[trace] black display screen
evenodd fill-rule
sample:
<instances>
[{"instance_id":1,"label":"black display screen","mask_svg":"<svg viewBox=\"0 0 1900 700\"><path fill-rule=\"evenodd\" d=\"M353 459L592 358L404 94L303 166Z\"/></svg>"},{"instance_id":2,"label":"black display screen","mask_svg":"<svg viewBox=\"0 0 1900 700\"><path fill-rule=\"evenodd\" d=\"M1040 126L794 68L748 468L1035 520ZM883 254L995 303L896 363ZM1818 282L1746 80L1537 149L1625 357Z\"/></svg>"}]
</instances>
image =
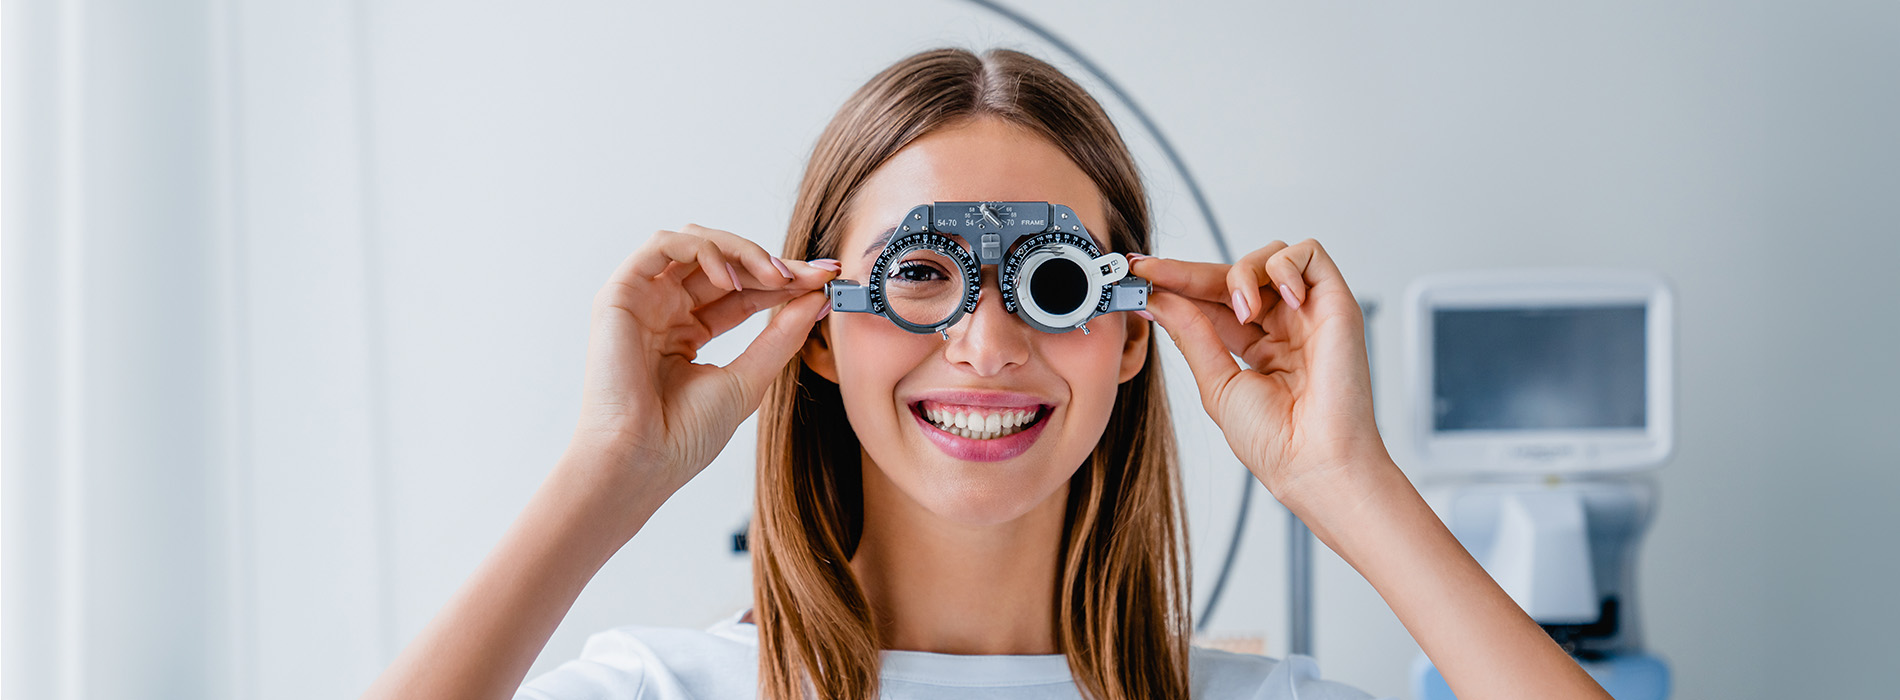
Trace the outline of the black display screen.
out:
<instances>
[{"instance_id":1,"label":"black display screen","mask_svg":"<svg viewBox=\"0 0 1900 700\"><path fill-rule=\"evenodd\" d=\"M1630 306L1436 310L1433 314L1434 427L1438 431L1515 429L1646 428L1646 309L1640 305Z\"/></svg>"}]
</instances>

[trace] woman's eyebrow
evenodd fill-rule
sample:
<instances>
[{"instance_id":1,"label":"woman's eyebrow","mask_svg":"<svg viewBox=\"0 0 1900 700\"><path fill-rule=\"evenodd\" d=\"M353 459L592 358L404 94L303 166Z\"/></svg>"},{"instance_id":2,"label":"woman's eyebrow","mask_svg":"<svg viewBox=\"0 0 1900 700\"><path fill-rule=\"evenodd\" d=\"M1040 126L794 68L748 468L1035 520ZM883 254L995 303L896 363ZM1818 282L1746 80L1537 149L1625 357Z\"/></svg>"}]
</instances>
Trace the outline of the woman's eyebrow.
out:
<instances>
[{"instance_id":1,"label":"woman's eyebrow","mask_svg":"<svg viewBox=\"0 0 1900 700\"><path fill-rule=\"evenodd\" d=\"M885 246L896 231L896 227L893 227L881 233L861 255L861 258L870 256L880 251Z\"/></svg>"}]
</instances>

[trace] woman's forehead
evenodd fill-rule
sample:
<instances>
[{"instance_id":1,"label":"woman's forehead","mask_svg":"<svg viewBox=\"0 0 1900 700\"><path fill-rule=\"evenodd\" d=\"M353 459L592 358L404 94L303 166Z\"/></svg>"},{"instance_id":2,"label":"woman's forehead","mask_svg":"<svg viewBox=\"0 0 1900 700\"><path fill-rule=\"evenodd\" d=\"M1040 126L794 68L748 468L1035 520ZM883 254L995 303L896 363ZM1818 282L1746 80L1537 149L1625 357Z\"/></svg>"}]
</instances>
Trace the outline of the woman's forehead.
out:
<instances>
[{"instance_id":1,"label":"woman's forehead","mask_svg":"<svg viewBox=\"0 0 1900 700\"><path fill-rule=\"evenodd\" d=\"M1071 207L1105 250L1107 233L1101 195L1091 179L1054 144L1027 130L992 119L931 133L911 143L870 175L855 197L841 253L852 257L873 244L915 206L942 201L1045 201Z\"/></svg>"}]
</instances>

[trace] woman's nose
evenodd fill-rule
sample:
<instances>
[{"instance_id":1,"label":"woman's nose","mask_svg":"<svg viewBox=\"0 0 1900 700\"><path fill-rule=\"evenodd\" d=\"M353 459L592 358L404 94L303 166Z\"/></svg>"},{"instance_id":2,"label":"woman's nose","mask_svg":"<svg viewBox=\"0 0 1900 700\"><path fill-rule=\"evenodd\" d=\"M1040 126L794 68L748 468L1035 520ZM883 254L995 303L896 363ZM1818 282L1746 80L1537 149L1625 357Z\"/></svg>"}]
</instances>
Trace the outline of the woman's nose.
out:
<instances>
[{"instance_id":1,"label":"woman's nose","mask_svg":"<svg viewBox=\"0 0 1900 700\"><path fill-rule=\"evenodd\" d=\"M977 308L949 329L944 358L954 363L965 365L980 376L996 375L1009 367L1024 364L1030 356L1030 334L1038 332L1005 310L995 279L995 272L993 267L984 269L984 278Z\"/></svg>"}]
</instances>

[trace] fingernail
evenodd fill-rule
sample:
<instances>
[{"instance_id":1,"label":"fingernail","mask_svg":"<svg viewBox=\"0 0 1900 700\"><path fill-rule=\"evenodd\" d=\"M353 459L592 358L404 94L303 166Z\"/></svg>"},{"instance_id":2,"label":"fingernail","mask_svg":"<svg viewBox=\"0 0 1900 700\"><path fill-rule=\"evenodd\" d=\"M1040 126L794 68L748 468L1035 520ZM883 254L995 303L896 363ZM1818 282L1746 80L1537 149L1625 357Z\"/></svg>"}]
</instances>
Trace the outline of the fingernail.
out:
<instances>
[{"instance_id":1,"label":"fingernail","mask_svg":"<svg viewBox=\"0 0 1900 700\"><path fill-rule=\"evenodd\" d=\"M726 263L726 268L728 272L730 280L736 291L743 291L743 287L736 274L736 271L731 263Z\"/></svg>"},{"instance_id":2,"label":"fingernail","mask_svg":"<svg viewBox=\"0 0 1900 700\"><path fill-rule=\"evenodd\" d=\"M816 259L807 261L808 265L836 273L841 271L841 267L838 261L834 259Z\"/></svg>"},{"instance_id":3,"label":"fingernail","mask_svg":"<svg viewBox=\"0 0 1900 700\"><path fill-rule=\"evenodd\" d=\"M832 307L830 302L827 301L821 305L821 310L814 319L814 323L823 320L831 311Z\"/></svg>"},{"instance_id":4,"label":"fingernail","mask_svg":"<svg viewBox=\"0 0 1900 700\"><path fill-rule=\"evenodd\" d=\"M1131 262L1137 260L1150 257L1139 253L1134 253L1127 253L1124 257L1131 261Z\"/></svg>"},{"instance_id":5,"label":"fingernail","mask_svg":"<svg viewBox=\"0 0 1900 700\"><path fill-rule=\"evenodd\" d=\"M780 273L784 277L788 280L795 280L795 277L788 267L777 257L772 257L770 260L773 265Z\"/></svg>"},{"instance_id":6,"label":"fingernail","mask_svg":"<svg viewBox=\"0 0 1900 700\"><path fill-rule=\"evenodd\" d=\"M1242 323L1246 323L1251 314L1246 297L1243 292L1239 290L1235 290L1232 294L1233 306L1238 322Z\"/></svg>"},{"instance_id":7,"label":"fingernail","mask_svg":"<svg viewBox=\"0 0 1900 700\"><path fill-rule=\"evenodd\" d=\"M1283 298L1288 304L1292 308L1296 310L1300 307L1300 302L1293 294L1287 285L1282 284L1278 287Z\"/></svg>"},{"instance_id":8,"label":"fingernail","mask_svg":"<svg viewBox=\"0 0 1900 700\"><path fill-rule=\"evenodd\" d=\"M1135 310L1134 313L1138 316L1150 321L1155 321L1154 317L1147 310Z\"/></svg>"}]
</instances>

